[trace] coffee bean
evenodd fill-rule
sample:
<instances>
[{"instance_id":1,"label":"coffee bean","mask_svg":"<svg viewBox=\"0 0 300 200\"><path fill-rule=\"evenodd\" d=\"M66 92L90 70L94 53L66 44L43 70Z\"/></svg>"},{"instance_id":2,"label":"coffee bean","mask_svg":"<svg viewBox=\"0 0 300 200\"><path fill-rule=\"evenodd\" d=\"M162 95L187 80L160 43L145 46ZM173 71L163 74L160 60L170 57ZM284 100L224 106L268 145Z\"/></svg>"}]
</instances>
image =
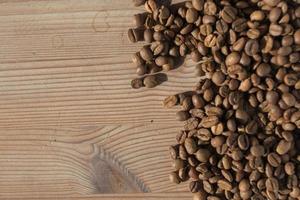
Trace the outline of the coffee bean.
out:
<instances>
[{"instance_id":1,"label":"coffee bean","mask_svg":"<svg viewBox=\"0 0 300 200\"><path fill-rule=\"evenodd\" d=\"M282 95L282 99L287 106L294 106L296 103L296 99L292 94L285 92L287 93L283 93Z\"/></svg>"},{"instance_id":2,"label":"coffee bean","mask_svg":"<svg viewBox=\"0 0 300 200\"><path fill-rule=\"evenodd\" d=\"M150 76L146 76L143 81L143 84L146 86L144 87L151 88L152 88L158 85L159 84L157 79L155 75L148 75Z\"/></svg>"},{"instance_id":3,"label":"coffee bean","mask_svg":"<svg viewBox=\"0 0 300 200\"><path fill-rule=\"evenodd\" d=\"M273 152L273 153L268 154L267 159L270 165L274 167L278 167L280 165L281 161L281 159L279 155Z\"/></svg>"},{"instance_id":4,"label":"coffee bean","mask_svg":"<svg viewBox=\"0 0 300 200\"><path fill-rule=\"evenodd\" d=\"M180 121L184 121L188 119L189 119L190 115L187 111L178 111L176 114L177 120Z\"/></svg>"},{"instance_id":5,"label":"coffee bean","mask_svg":"<svg viewBox=\"0 0 300 200\"><path fill-rule=\"evenodd\" d=\"M266 185L267 190L272 191L278 191L279 187L279 184L277 179L272 177L269 177L266 181L265 185Z\"/></svg>"},{"instance_id":6,"label":"coffee bean","mask_svg":"<svg viewBox=\"0 0 300 200\"><path fill-rule=\"evenodd\" d=\"M176 140L178 144L183 144L185 141L187 137L187 133L184 131L180 131L176 136Z\"/></svg>"},{"instance_id":7,"label":"coffee bean","mask_svg":"<svg viewBox=\"0 0 300 200\"><path fill-rule=\"evenodd\" d=\"M244 134L240 135L239 134L238 141L238 145L241 150L247 150L249 148L250 144L248 136Z\"/></svg>"},{"instance_id":8,"label":"coffee bean","mask_svg":"<svg viewBox=\"0 0 300 200\"><path fill-rule=\"evenodd\" d=\"M211 47L210 48L215 46L216 44L217 39L216 35L212 34L210 34L206 36L204 41L204 45L207 47Z\"/></svg>"},{"instance_id":9,"label":"coffee bean","mask_svg":"<svg viewBox=\"0 0 300 200\"><path fill-rule=\"evenodd\" d=\"M282 34L283 30L282 26L281 26L277 24L271 24L269 28L269 33L273 36L280 36Z\"/></svg>"},{"instance_id":10,"label":"coffee bean","mask_svg":"<svg viewBox=\"0 0 300 200\"><path fill-rule=\"evenodd\" d=\"M172 166L176 171L182 168L184 168L184 161L180 159L175 159L173 162Z\"/></svg>"},{"instance_id":11,"label":"coffee bean","mask_svg":"<svg viewBox=\"0 0 300 200\"><path fill-rule=\"evenodd\" d=\"M195 140L191 138L186 138L184 144L186 151L190 154L192 154L196 152L197 150L197 146Z\"/></svg>"},{"instance_id":12,"label":"coffee bean","mask_svg":"<svg viewBox=\"0 0 300 200\"><path fill-rule=\"evenodd\" d=\"M189 187L191 192L194 193L198 192L201 188L201 183L198 181L192 181L191 183L190 181Z\"/></svg>"},{"instance_id":13,"label":"coffee bean","mask_svg":"<svg viewBox=\"0 0 300 200\"><path fill-rule=\"evenodd\" d=\"M223 10L221 12L221 18L227 23L231 23L236 19L237 11L236 9L231 6L225 6Z\"/></svg>"},{"instance_id":14,"label":"coffee bean","mask_svg":"<svg viewBox=\"0 0 300 200\"><path fill-rule=\"evenodd\" d=\"M265 77L265 76L269 75L270 71L271 73L271 68L269 64L265 63L261 63L260 66L259 64L256 70L256 74L261 77Z\"/></svg>"},{"instance_id":15,"label":"coffee bean","mask_svg":"<svg viewBox=\"0 0 300 200\"><path fill-rule=\"evenodd\" d=\"M181 181L177 173L176 172L172 172L169 176L169 178L172 183L179 184Z\"/></svg>"},{"instance_id":16,"label":"coffee bean","mask_svg":"<svg viewBox=\"0 0 300 200\"><path fill-rule=\"evenodd\" d=\"M211 143L212 147L216 148L222 146L225 142L225 137L221 136L217 136L211 139Z\"/></svg>"},{"instance_id":17,"label":"coffee bean","mask_svg":"<svg viewBox=\"0 0 300 200\"><path fill-rule=\"evenodd\" d=\"M200 149L199 148L195 154L196 157L198 161L206 163L207 161L208 163L208 160L211 154L209 150L201 148Z\"/></svg>"},{"instance_id":18,"label":"coffee bean","mask_svg":"<svg viewBox=\"0 0 300 200\"><path fill-rule=\"evenodd\" d=\"M286 162L288 163L285 163L284 168L285 172L287 175L291 175L295 174L295 167L294 163L290 162Z\"/></svg>"},{"instance_id":19,"label":"coffee bean","mask_svg":"<svg viewBox=\"0 0 300 200\"><path fill-rule=\"evenodd\" d=\"M292 146L292 143L285 140L281 140L278 144L276 148L276 152L280 155L282 155L288 152L288 150L289 152Z\"/></svg>"},{"instance_id":20,"label":"coffee bean","mask_svg":"<svg viewBox=\"0 0 300 200\"><path fill-rule=\"evenodd\" d=\"M259 50L259 42L258 44L257 40L250 39L252 40L248 40L246 43L245 48L245 52L248 56L252 56L256 54Z\"/></svg>"},{"instance_id":21,"label":"coffee bean","mask_svg":"<svg viewBox=\"0 0 300 200\"><path fill-rule=\"evenodd\" d=\"M239 18L237 19L232 23L232 27L234 31L238 32L242 32L243 31L247 28L247 20L243 18Z\"/></svg>"},{"instance_id":22,"label":"coffee bean","mask_svg":"<svg viewBox=\"0 0 300 200\"><path fill-rule=\"evenodd\" d=\"M254 145L256 146L252 146L250 149L251 154L256 157L259 157L264 155L265 151L263 146L261 145Z\"/></svg>"},{"instance_id":23,"label":"coffee bean","mask_svg":"<svg viewBox=\"0 0 300 200\"><path fill-rule=\"evenodd\" d=\"M192 51L191 55L191 59L195 62L199 62L200 61L202 57L199 51L197 50L193 50L195 51Z\"/></svg>"},{"instance_id":24,"label":"coffee bean","mask_svg":"<svg viewBox=\"0 0 300 200\"><path fill-rule=\"evenodd\" d=\"M137 79L133 79L131 82L131 87L135 89L138 89L144 86L143 79L139 78L135 78Z\"/></svg>"},{"instance_id":25,"label":"coffee bean","mask_svg":"<svg viewBox=\"0 0 300 200\"><path fill-rule=\"evenodd\" d=\"M207 129L202 128L197 131L197 136L200 140L204 141L208 141L210 140L212 136L210 131Z\"/></svg>"},{"instance_id":26,"label":"coffee bean","mask_svg":"<svg viewBox=\"0 0 300 200\"><path fill-rule=\"evenodd\" d=\"M207 200L207 193L205 191L201 190L198 192L194 193L193 200Z\"/></svg>"},{"instance_id":27,"label":"coffee bean","mask_svg":"<svg viewBox=\"0 0 300 200\"><path fill-rule=\"evenodd\" d=\"M251 13L250 17L251 21L260 21L264 20L265 16L265 13L264 12L260 10L258 10L254 11L253 13Z\"/></svg>"},{"instance_id":28,"label":"coffee bean","mask_svg":"<svg viewBox=\"0 0 300 200\"><path fill-rule=\"evenodd\" d=\"M218 20L216 23L216 29L220 34L224 34L228 32L229 31L229 27L227 23L223 20L221 19L222 20Z\"/></svg>"},{"instance_id":29,"label":"coffee bean","mask_svg":"<svg viewBox=\"0 0 300 200\"><path fill-rule=\"evenodd\" d=\"M260 32L258 29L252 28L253 29L249 29L247 32L247 34L248 38L252 39L256 39L259 38L261 33Z\"/></svg>"},{"instance_id":30,"label":"coffee bean","mask_svg":"<svg viewBox=\"0 0 300 200\"><path fill-rule=\"evenodd\" d=\"M219 187L224 190L228 190L228 191L232 190L232 186L231 183L224 179L220 180L217 182L218 187Z\"/></svg>"},{"instance_id":31,"label":"coffee bean","mask_svg":"<svg viewBox=\"0 0 300 200\"><path fill-rule=\"evenodd\" d=\"M157 10L158 6L155 0L147 0L145 3L145 8L147 12L152 13L156 10Z\"/></svg>"},{"instance_id":32,"label":"coffee bean","mask_svg":"<svg viewBox=\"0 0 300 200\"><path fill-rule=\"evenodd\" d=\"M194 23L198 18L198 14L197 10L193 8L189 8L188 10L187 8L186 17L186 21L189 23Z\"/></svg>"},{"instance_id":33,"label":"coffee bean","mask_svg":"<svg viewBox=\"0 0 300 200\"><path fill-rule=\"evenodd\" d=\"M204 4L204 13L207 15L215 15L217 11L217 7L215 3L212 1L206 1Z\"/></svg>"},{"instance_id":34,"label":"coffee bean","mask_svg":"<svg viewBox=\"0 0 300 200\"><path fill-rule=\"evenodd\" d=\"M149 46L145 46L141 49L140 54L141 58L147 61L151 61L153 58L153 54Z\"/></svg>"},{"instance_id":35,"label":"coffee bean","mask_svg":"<svg viewBox=\"0 0 300 200\"><path fill-rule=\"evenodd\" d=\"M214 116L210 116L202 118L200 125L205 128L209 128L217 124L219 121L218 117Z\"/></svg>"},{"instance_id":36,"label":"coffee bean","mask_svg":"<svg viewBox=\"0 0 300 200\"><path fill-rule=\"evenodd\" d=\"M178 104L178 99L177 95L171 95L164 99L163 104L164 107L167 108L171 108Z\"/></svg>"},{"instance_id":37,"label":"coffee bean","mask_svg":"<svg viewBox=\"0 0 300 200\"><path fill-rule=\"evenodd\" d=\"M242 179L239 184L238 187L240 191L244 192L249 190L250 189L250 185L249 180L245 179Z\"/></svg>"}]
</instances>

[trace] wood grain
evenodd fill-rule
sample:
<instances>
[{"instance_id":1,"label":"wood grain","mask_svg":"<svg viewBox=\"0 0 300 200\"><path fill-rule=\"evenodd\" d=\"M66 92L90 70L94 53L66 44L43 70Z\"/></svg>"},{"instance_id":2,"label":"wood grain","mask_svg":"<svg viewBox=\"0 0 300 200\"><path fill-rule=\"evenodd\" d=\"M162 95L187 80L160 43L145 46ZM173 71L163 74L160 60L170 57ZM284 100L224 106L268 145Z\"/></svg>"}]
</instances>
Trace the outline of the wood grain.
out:
<instances>
[{"instance_id":1,"label":"wood grain","mask_svg":"<svg viewBox=\"0 0 300 200\"><path fill-rule=\"evenodd\" d=\"M193 65L189 63L175 71L169 73L169 81L154 89L148 90L143 89L134 91L130 88L130 80L135 77L134 68L130 62L131 55L140 48L141 44L129 44L126 34L128 27L132 27L131 16L139 10L133 9L130 0L125 1L117 0L109 1L95 0L85 1L73 0L37 1L5 1L0 4L0 36L1 40L0 65L0 127L4 128L15 127L26 127L32 124L42 127L49 126L87 125L91 123L104 124L135 122L147 123L153 120L158 123L169 123L173 118L174 110L163 110L161 106L161 100L168 95L181 91L191 90L196 81L193 74Z\"/></svg>"},{"instance_id":2,"label":"wood grain","mask_svg":"<svg viewBox=\"0 0 300 200\"><path fill-rule=\"evenodd\" d=\"M129 0L0 0L0 172L0 199L14 198L25 199L99 199L185 199L191 196L187 192L187 184L175 185L169 183L168 174L171 170L167 147L174 143L174 137L181 125L174 121L175 109L165 110L160 102L168 95L191 89L197 80L193 73L194 67L189 59L179 68L167 74L169 81L154 89L134 90L130 88L130 80L135 77L134 68L130 62L132 54L140 48L142 44L130 44L127 40L127 29L132 26L131 18L134 13L140 12L142 8L134 8ZM145 194L137 194L141 192L152 192ZM104 195L99 193L115 193Z\"/></svg>"}]
</instances>

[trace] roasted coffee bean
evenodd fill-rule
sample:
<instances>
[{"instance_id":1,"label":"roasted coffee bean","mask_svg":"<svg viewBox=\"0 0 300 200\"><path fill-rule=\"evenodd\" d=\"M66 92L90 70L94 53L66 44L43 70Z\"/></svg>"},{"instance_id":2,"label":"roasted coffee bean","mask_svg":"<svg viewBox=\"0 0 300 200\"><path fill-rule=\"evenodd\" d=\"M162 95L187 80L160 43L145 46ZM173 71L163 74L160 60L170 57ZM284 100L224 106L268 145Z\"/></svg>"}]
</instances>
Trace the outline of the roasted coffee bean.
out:
<instances>
[{"instance_id":1,"label":"roasted coffee bean","mask_svg":"<svg viewBox=\"0 0 300 200\"><path fill-rule=\"evenodd\" d=\"M288 150L289 152L292 146L292 143L288 141L284 140L281 140L278 144L276 148L276 152L280 155L282 155L288 152Z\"/></svg>"},{"instance_id":2,"label":"roasted coffee bean","mask_svg":"<svg viewBox=\"0 0 300 200\"><path fill-rule=\"evenodd\" d=\"M199 148L195 154L196 157L198 161L203 162L208 162L208 160L211 154L209 150L207 149L200 148L200 150Z\"/></svg>"},{"instance_id":3,"label":"roasted coffee bean","mask_svg":"<svg viewBox=\"0 0 300 200\"><path fill-rule=\"evenodd\" d=\"M133 79L131 82L131 87L135 89L140 89L138 88L144 87L143 79L139 78L135 78L137 79Z\"/></svg>"},{"instance_id":4,"label":"roasted coffee bean","mask_svg":"<svg viewBox=\"0 0 300 200\"><path fill-rule=\"evenodd\" d=\"M189 119L190 115L189 112L185 111L178 111L176 114L178 122L179 121L184 121L188 119Z\"/></svg>"},{"instance_id":5,"label":"roasted coffee bean","mask_svg":"<svg viewBox=\"0 0 300 200\"><path fill-rule=\"evenodd\" d=\"M281 159L279 155L277 153L273 152L273 153L268 154L267 159L270 165L274 167L278 167L281 163Z\"/></svg>"},{"instance_id":6,"label":"roasted coffee bean","mask_svg":"<svg viewBox=\"0 0 300 200\"><path fill-rule=\"evenodd\" d=\"M145 86L145 87L150 88L152 88L158 85L159 83L156 76L154 75L148 75L150 76L146 76L143 81L143 82Z\"/></svg>"},{"instance_id":7,"label":"roasted coffee bean","mask_svg":"<svg viewBox=\"0 0 300 200\"><path fill-rule=\"evenodd\" d=\"M164 107L167 108L171 108L176 105L177 105L179 100L178 101L178 96L176 95L172 95L164 99L163 104Z\"/></svg>"},{"instance_id":8,"label":"roasted coffee bean","mask_svg":"<svg viewBox=\"0 0 300 200\"><path fill-rule=\"evenodd\" d=\"M205 128L209 128L215 125L219 122L219 120L217 116L207 116L209 117L204 117L201 121L200 125L204 127Z\"/></svg>"},{"instance_id":9,"label":"roasted coffee bean","mask_svg":"<svg viewBox=\"0 0 300 200\"><path fill-rule=\"evenodd\" d=\"M186 138L188 139L185 139L184 145L186 150L189 154L192 154L197 151L197 145L194 139L190 138Z\"/></svg>"},{"instance_id":10,"label":"roasted coffee bean","mask_svg":"<svg viewBox=\"0 0 300 200\"><path fill-rule=\"evenodd\" d=\"M179 184L181 181L177 173L176 172L172 172L169 176L169 178L172 183Z\"/></svg>"}]
</instances>

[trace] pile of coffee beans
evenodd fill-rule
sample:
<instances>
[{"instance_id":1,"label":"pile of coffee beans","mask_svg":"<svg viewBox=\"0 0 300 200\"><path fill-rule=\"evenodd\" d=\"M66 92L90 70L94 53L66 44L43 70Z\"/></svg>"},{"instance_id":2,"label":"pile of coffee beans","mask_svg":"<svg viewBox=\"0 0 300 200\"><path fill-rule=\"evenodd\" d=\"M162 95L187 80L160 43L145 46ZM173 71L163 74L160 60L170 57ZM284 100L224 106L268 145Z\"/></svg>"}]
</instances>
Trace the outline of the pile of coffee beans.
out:
<instances>
[{"instance_id":1,"label":"pile of coffee beans","mask_svg":"<svg viewBox=\"0 0 300 200\"><path fill-rule=\"evenodd\" d=\"M176 137L177 143L169 148L174 170L170 175L170 180L176 184L190 180L189 189L194 195L194 200L250 199L255 200L300 199L300 34L300 2L296 0L193 0L170 6L164 2L152 0L134 0L134 6L145 6L146 12L134 16L135 28L128 31L129 38L132 42L143 41L149 43L133 56L133 61L136 65L136 71L139 76L131 82L133 88L149 87L153 88L162 82L161 77L163 73L175 68L179 61L189 55L196 64L195 70L200 79L192 91L173 95L166 98L163 103L165 108L170 108L178 105L182 108L176 114L177 119L185 124Z\"/></svg>"}]
</instances>

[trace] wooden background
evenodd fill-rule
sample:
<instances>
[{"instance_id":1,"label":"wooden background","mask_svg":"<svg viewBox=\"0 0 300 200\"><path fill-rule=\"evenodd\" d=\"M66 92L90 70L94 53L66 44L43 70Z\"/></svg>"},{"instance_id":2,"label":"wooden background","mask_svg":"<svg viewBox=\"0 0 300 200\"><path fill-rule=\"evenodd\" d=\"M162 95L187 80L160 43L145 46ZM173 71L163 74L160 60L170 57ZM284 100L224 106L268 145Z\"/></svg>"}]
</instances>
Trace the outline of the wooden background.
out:
<instances>
[{"instance_id":1,"label":"wooden background","mask_svg":"<svg viewBox=\"0 0 300 200\"><path fill-rule=\"evenodd\" d=\"M163 110L161 101L168 95L183 91L190 90L196 81L193 74L193 67L188 60L183 67L169 73L169 81L154 89L134 90L130 88L130 80L135 77L135 70L130 61L132 53L138 50L142 44L130 44L127 40L127 29L132 26L132 14L141 12L142 8L134 8L129 0L0 0L0 178L0 199L101 199L190 199L191 195L187 192L187 184L176 185L169 183L168 174L172 170L168 153L168 146L175 143L175 136L181 125L174 120L175 109Z\"/></svg>"}]
</instances>

